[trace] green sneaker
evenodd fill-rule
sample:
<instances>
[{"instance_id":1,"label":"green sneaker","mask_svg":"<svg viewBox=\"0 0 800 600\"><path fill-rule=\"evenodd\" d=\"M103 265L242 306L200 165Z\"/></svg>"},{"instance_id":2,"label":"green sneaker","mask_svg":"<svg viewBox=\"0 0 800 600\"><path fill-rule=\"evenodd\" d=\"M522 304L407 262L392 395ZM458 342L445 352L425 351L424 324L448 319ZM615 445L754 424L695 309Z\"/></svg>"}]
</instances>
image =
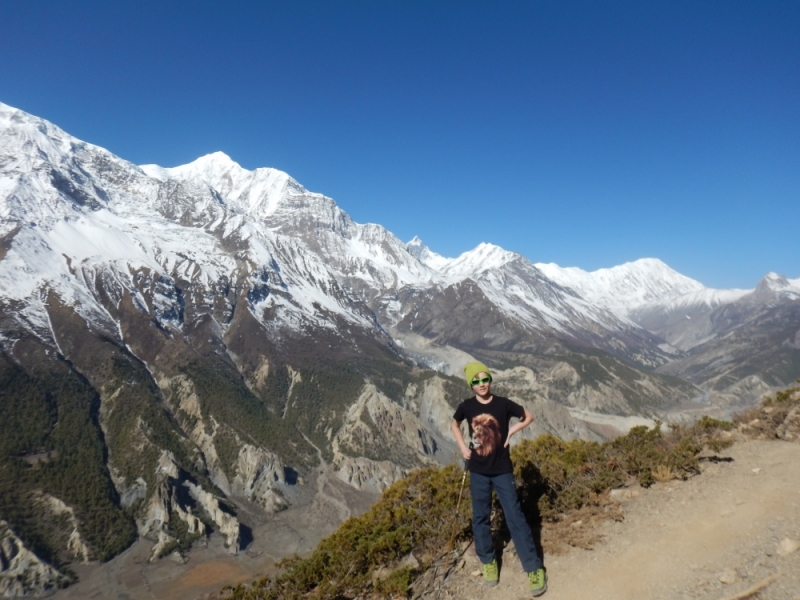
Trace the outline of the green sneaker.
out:
<instances>
[{"instance_id":1,"label":"green sneaker","mask_svg":"<svg viewBox=\"0 0 800 600\"><path fill-rule=\"evenodd\" d=\"M534 596L540 596L546 592L547 588L547 577L543 568L538 569L538 570L528 573L529 585L529 591Z\"/></svg>"},{"instance_id":2,"label":"green sneaker","mask_svg":"<svg viewBox=\"0 0 800 600\"><path fill-rule=\"evenodd\" d=\"M499 572L497 560L493 559L491 563L483 564L483 572L485 583L490 586L494 586L498 584L499 578Z\"/></svg>"}]
</instances>

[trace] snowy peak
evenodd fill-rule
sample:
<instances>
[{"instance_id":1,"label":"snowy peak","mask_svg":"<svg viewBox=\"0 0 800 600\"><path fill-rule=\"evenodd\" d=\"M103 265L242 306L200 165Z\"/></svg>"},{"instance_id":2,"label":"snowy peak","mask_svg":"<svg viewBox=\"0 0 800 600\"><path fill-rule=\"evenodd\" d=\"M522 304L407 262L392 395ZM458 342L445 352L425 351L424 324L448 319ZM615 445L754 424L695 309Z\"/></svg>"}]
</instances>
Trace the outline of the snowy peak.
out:
<instances>
[{"instance_id":1,"label":"snowy peak","mask_svg":"<svg viewBox=\"0 0 800 600\"><path fill-rule=\"evenodd\" d=\"M108 207L114 195L115 186L134 186L148 179L133 165L113 155L104 149L74 138L53 124L0 103L0 234L5 234L8 230L22 224L48 231L59 221ZM107 186L98 185L98 179L105 178L114 181ZM136 192L146 196L146 191L140 187Z\"/></svg>"},{"instance_id":2,"label":"snowy peak","mask_svg":"<svg viewBox=\"0 0 800 600\"><path fill-rule=\"evenodd\" d=\"M36 223L15 237L21 265L33 266L34 239L60 262L62 254L90 266L119 261L123 270L138 266L210 285L223 278L237 279L235 259L216 248L220 239L248 255L254 266L273 269L272 281L290 291L300 312L314 313L314 304L338 311L351 317L350 299L386 307L386 323L406 313L400 299L427 290L434 294L466 279L473 279L502 313L523 323L540 323L542 329L563 331L568 323L584 322L610 330L641 323L641 312L713 309L752 293L740 290L711 290L675 271L659 259L647 258L592 272L550 264L533 264L518 254L485 242L453 259L432 252L418 237L405 244L379 224L357 224L330 198L307 190L285 172L271 168L245 169L223 152L214 152L179 167L163 168L156 165L133 166L105 150L77 140L47 122L0 103L0 213L12 216L0 220L0 236L24 223ZM770 273L758 287L763 296L800 297L800 282ZM51 279L70 278L70 267L64 264ZM15 284L29 295L36 286ZM27 171L15 167L27 161ZM80 253L70 254L71 247L82 249Z\"/></svg>"},{"instance_id":3,"label":"snowy peak","mask_svg":"<svg viewBox=\"0 0 800 600\"><path fill-rule=\"evenodd\" d=\"M659 259L646 258L610 268L599 269L592 272L587 272L575 267L563 268L551 263L547 264L539 263L535 265L548 277L559 284L572 289L587 300L622 315L627 315L633 310L649 304L664 302L692 292L698 292L705 289L702 284L675 271Z\"/></svg>"},{"instance_id":4,"label":"snowy peak","mask_svg":"<svg viewBox=\"0 0 800 600\"><path fill-rule=\"evenodd\" d=\"M697 307L706 307L712 309L725 304L730 304L751 293L751 290L733 289L719 289L703 288L703 289L692 291L670 299L668 301L660 303L663 308L669 311L682 311L691 310ZM650 305L644 307L645 309Z\"/></svg>"},{"instance_id":5,"label":"snowy peak","mask_svg":"<svg viewBox=\"0 0 800 600\"><path fill-rule=\"evenodd\" d=\"M15 148L19 150L25 149L30 152L34 147L44 150L49 148L58 151L59 156L68 151L71 138L65 132L49 122L4 104L0 102L0 135L3 149ZM51 160L57 157L47 156Z\"/></svg>"},{"instance_id":6,"label":"snowy peak","mask_svg":"<svg viewBox=\"0 0 800 600\"><path fill-rule=\"evenodd\" d=\"M243 212L259 220L274 214L285 199L291 195L308 194L307 190L285 172L271 168L260 168L250 171L242 167L223 152L214 152L185 165L171 168L163 168L156 165L144 165L140 168L150 176L163 181L173 179L184 182L203 182L217 192L230 207L239 212Z\"/></svg>"},{"instance_id":7,"label":"snowy peak","mask_svg":"<svg viewBox=\"0 0 800 600\"><path fill-rule=\"evenodd\" d=\"M785 276L772 272L770 272L760 281L756 289L770 289L774 291L795 290L798 282L797 280L788 280Z\"/></svg>"},{"instance_id":8,"label":"snowy peak","mask_svg":"<svg viewBox=\"0 0 800 600\"><path fill-rule=\"evenodd\" d=\"M108 151L74 138L50 122L4 104L0 102L0 155L2 159L4 179L11 173L30 173L46 164L50 171L68 166L73 160L74 153L85 150L91 150L108 158L113 157ZM116 162L125 162L114 157Z\"/></svg>"},{"instance_id":9,"label":"snowy peak","mask_svg":"<svg viewBox=\"0 0 800 600\"><path fill-rule=\"evenodd\" d=\"M480 274L487 271L501 268L508 263L520 258L519 254L505 250L498 246L488 243L481 243L473 249L465 252L445 265L444 274L449 278L464 278Z\"/></svg>"},{"instance_id":10,"label":"snowy peak","mask_svg":"<svg viewBox=\"0 0 800 600\"><path fill-rule=\"evenodd\" d=\"M784 276L770 271L759 283L752 294L753 299L763 301L774 298L795 299L800 298L800 279L790 280Z\"/></svg>"},{"instance_id":11,"label":"snowy peak","mask_svg":"<svg viewBox=\"0 0 800 600\"><path fill-rule=\"evenodd\" d=\"M404 246L407 251L425 265L436 271L442 271L453 259L447 258L432 251L426 246L418 236L416 236Z\"/></svg>"},{"instance_id":12,"label":"snowy peak","mask_svg":"<svg viewBox=\"0 0 800 600\"><path fill-rule=\"evenodd\" d=\"M418 236L414 236L414 238L406 244L406 248L414 257L420 258L426 254L432 252L430 250L422 241Z\"/></svg>"},{"instance_id":13,"label":"snowy peak","mask_svg":"<svg viewBox=\"0 0 800 600\"><path fill-rule=\"evenodd\" d=\"M249 172L244 169L224 153L219 151L201 157L187 164L170 168L165 168L154 164L140 165L141 169L150 176L164 182L170 179L191 180L200 180L213 187L227 177L239 179L246 177Z\"/></svg>"},{"instance_id":14,"label":"snowy peak","mask_svg":"<svg viewBox=\"0 0 800 600\"><path fill-rule=\"evenodd\" d=\"M243 168L236 162L223 152L219 151L203 156L189 163L169 170L176 175L184 178L195 177L203 180L210 184L218 182L227 176L237 179L247 176L250 172Z\"/></svg>"}]
</instances>

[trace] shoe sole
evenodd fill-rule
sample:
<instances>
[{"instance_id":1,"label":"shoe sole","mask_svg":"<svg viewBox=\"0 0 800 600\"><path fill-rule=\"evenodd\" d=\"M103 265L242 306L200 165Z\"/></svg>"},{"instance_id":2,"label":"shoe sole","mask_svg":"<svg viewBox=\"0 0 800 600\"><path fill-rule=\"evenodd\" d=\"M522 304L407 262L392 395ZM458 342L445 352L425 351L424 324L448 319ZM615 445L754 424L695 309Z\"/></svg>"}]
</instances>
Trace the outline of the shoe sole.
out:
<instances>
[{"instance_id":1,"label":"shoe sole","mask_svg":"<svg viewBox=\"0 0 800 600\"><path fill-rule=\"evenodd\" d=\"M544 587L540 590L531 590L531 595L535 597L538 597L544 594L547 590L547 584L545 581Z\"/></svg>"}]
</instances>

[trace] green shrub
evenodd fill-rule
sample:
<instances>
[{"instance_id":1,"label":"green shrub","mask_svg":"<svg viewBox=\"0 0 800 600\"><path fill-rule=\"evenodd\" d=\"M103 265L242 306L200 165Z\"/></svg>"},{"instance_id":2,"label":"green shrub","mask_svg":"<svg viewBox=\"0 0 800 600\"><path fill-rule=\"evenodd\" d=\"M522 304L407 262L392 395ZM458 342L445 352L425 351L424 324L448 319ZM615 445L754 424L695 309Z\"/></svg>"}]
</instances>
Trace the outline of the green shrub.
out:
<instances>
[{"instance_id":1,"label":"green shrub","mask_svg":"<svg viewBox=\"0 0 800 600\"><path fill-rule=\"evenodd\" d=\"M463 501L458 516L455 511L463 473L453 465L440 469L430 468L416 471L387 489L380 500L364 515L346 520L333 535L323 540L308 558L294 557L282 562L283 572L275 577L261 579L248 586L229 588L225 593L228 598L297 599L313 592L315 598L352 598L363 590L373 588L372 574L381 567L391 568L412 551L419 563L419 568L397 567L390 571L387 577L377 580L373 587L384 593L404 593L415 575L429 566L442 551L454 532L459 539L467 536L471 520L469 502Z\"/></svg>"}]
</instances>

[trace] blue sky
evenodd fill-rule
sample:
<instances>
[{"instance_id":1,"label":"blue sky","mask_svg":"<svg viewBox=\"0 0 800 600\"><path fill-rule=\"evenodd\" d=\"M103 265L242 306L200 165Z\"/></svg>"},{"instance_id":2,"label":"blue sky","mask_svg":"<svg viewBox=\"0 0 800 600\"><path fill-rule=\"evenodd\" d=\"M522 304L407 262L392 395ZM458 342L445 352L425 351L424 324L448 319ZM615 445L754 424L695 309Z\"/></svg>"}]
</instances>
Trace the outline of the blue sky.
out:
<instances>
[{"instance_id":1,"label":"blue sky","mask_svg":"<svg viewBox=\"0 0 800 600\"><path fill-rule=\"evenodd\" d=\"M28 2L4 1L0 29L0 101L50 120L77 137L98 144L133 162L175 166L220 149L246 168L269 166L285 170L307 188L330 196L357 221L381 223L405 241L418 234L434 251L452 257L486 240L532 259L591 270L652 256L711 287L753 287L768 270L800 278L800 2L483 1L167 2Z\"/></svg>"}]
</instances>

